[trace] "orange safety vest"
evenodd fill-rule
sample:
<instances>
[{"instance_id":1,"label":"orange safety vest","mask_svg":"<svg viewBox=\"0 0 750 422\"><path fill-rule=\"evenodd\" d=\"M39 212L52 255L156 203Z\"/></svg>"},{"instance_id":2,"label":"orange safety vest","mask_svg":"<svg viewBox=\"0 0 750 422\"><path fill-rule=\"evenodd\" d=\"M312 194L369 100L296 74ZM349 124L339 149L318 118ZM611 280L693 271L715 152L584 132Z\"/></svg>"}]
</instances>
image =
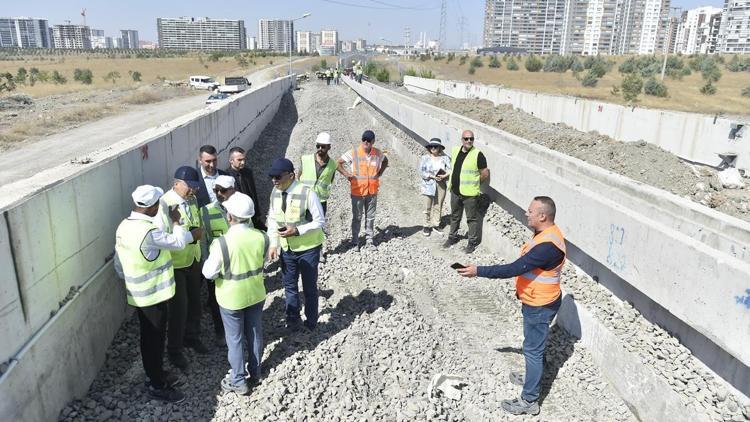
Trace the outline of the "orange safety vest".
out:
<instances>
[{"instance_id":1,"label":"orange safety vest","mask_svg":"<svg viewBox=\"0 0 750 422\"><path fill-rule=\"evenodd\" d=\"M378 193L379 185L379 179L377 175L381 167L383 160L383 155L381 151L373 146L368 157L361 145L357 148L352 150L352 163L351 172L354 177L350 180L351 186L351 194L354 196L361 196L374 195Z\"/></svg>"},{"instance_id":2,"label":"orange safety vest","mask_svg":"<svg viewBox=\"0 0 750 422\"><path fill-rule=\"evenodd\" d=\"M565 256L559 265L550 270L544 270L540 268L533 269L517 277L516 282L516 296L525 304L533 306L542 306L553 302L561 295L560 282L561 273L567 255L565 241L563 235L558 226L554 225L538 233L528 242L521 248L521 257L535 246L539 244L547 242L552 243L563 252Z\"/></svg>"}]
</instances>

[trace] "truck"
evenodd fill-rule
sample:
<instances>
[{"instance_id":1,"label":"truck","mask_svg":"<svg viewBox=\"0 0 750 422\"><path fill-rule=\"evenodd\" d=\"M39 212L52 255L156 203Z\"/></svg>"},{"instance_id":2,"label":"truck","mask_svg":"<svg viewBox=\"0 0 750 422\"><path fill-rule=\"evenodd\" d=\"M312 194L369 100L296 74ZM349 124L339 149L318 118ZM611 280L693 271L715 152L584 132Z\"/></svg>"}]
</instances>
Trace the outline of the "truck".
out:
<instances>
[{"instance_id":1,"label":"truck","mask_svg":"<svg viewBox=\"0 0 750 422\"><path fill-rule=\"evenodd\" d=\"M199 75L190 76L188 82L189 86L194 89L201 89L212 90L216 89L219 85L213 78L209 76Z\"/></svg>"},{"instance_id":2,"label":"truck","mask_svg":"<svg viewBox=\"0 0 750 422\"><path fill-rule=\"evenodd\" d=\"M219 92L232 94L241 92L249 88L252 84L244 77L225 77L224 84L218 87Z\"/></svg>"}]
</instances>

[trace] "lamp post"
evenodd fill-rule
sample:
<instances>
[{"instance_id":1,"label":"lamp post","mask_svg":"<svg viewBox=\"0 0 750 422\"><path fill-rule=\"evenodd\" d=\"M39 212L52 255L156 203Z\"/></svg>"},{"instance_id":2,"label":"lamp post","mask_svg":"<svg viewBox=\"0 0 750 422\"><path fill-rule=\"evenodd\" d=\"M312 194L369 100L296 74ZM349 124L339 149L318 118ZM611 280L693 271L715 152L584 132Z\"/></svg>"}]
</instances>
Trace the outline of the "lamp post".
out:
<instances>
[{"instance_id":1,"label":"lamp post","mask_svg":"<svg viewBox=\"0 0 750 422\"><path fill-rule=\"evenodd\" d=\"M293 41L294 35L293 26L293 22L307 17L311 15L312 14L308 12L303 15L303 16L296 18L290 20L290 33L289 56L289 69L288 73L291 77L292 73L292 57Z\"/></svg>"},{"instance_id":2,"label":"lamp post","mask_svg":"<svg viewBox=\"0 0 750 422\"><path fill-rule=\"evenodd\" d=\"M672 28L673 20L669 13L668 15L669 21L667 34L667 38L665 41L665 45L664 58L661 71L661 76L660 80L663 81L665 76L666 67L669 54L669 40L671 37L671 33L674 28ZM674 14L678 16L680 11L681 11L681 7L670 7L670 11Z\"/></svg>"}]
</instances>

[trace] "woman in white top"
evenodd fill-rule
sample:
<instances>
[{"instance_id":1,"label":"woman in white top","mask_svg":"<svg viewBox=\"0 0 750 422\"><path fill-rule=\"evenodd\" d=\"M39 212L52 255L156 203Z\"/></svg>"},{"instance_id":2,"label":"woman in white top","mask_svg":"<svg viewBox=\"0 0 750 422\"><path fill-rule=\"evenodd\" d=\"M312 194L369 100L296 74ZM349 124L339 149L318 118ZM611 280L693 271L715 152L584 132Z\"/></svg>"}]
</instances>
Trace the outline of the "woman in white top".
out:
<instances>
[{"instance_id":1,"label":"woman in white top","mask_svg":"<svg viewBox=\"0 0 750 422\"><path fill-rule=\"evenodd\" d=\"M421 179L420 191L424 198L425 214L425 221L423 232L424 236L429 236L432 230L438 231L446 192L446 182L450 174L451 165L449 156L443 153L445 148L442 144L441 140L437 138L432 138L426 146L428 153L421 157L420 168Z\"/></svg>"}]
</instances>

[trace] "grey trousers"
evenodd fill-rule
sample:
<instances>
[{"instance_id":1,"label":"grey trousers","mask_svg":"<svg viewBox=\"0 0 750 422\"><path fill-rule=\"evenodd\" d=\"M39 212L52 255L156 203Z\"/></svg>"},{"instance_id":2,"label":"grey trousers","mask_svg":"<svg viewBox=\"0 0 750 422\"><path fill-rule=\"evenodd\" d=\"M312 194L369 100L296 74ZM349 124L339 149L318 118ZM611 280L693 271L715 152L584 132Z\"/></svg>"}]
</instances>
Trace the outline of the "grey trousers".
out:
<instances>
[{"instance_id":1,"label":"grey trousers","mask_svg":"<svg viewBox=\"0 0 750 422\"><path fill-rule=\"evenodd\" d=\"M352 238L355 242L358 240L363 214L365 218L365 231L366 239L371 241L374 236L374 225L377 202L377 195L359 196L352 196L352 212L353 214L351 230L352 228Z\"/></svg>"}]
</instances>

